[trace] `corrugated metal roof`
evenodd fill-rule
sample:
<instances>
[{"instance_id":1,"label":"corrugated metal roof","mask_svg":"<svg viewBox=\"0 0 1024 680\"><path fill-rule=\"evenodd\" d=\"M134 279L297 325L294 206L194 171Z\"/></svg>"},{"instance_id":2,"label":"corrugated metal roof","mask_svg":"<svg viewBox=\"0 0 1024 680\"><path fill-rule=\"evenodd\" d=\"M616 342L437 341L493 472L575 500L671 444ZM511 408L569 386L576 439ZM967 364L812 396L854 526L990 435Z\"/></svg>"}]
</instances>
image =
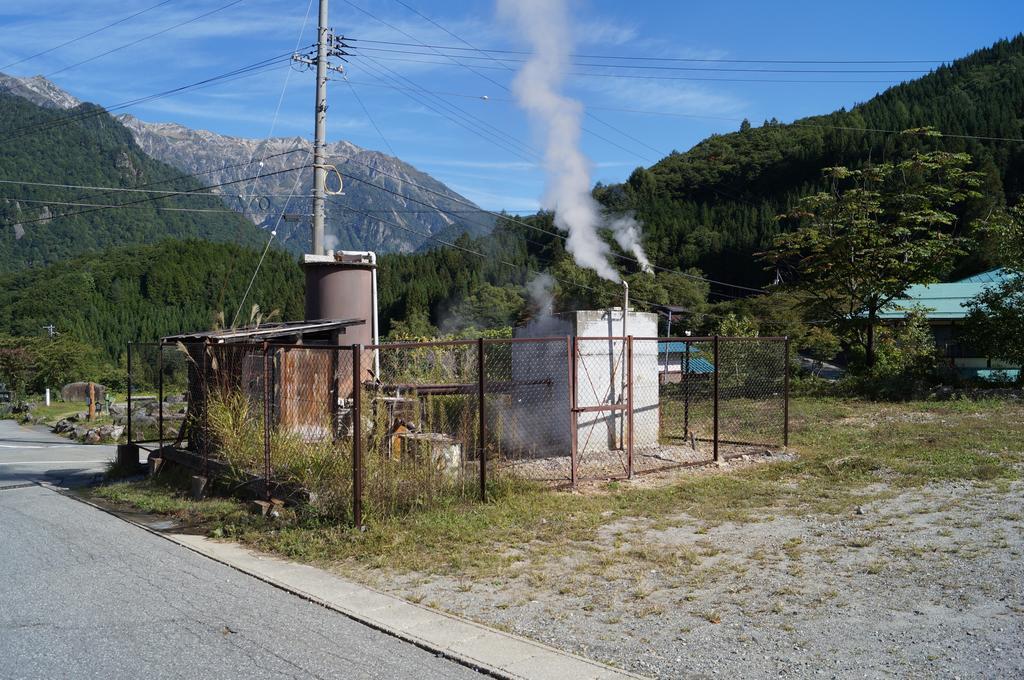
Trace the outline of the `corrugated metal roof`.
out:
<instances>
[{"instance_id":1,"label":"corrugated metal roof","mask_svg":"<svg viewBox=\"0 0 1024 680\"><path fill-rule=\"evenodd\" d=\"M364 324L366 320L360 319L348 319L344 320L329 320L267 323L259 326L211 331L202 331L165 337L162 341L167 342L204 340L208 339L217 343L236 342L247 340L267 340L280 337L285 337L305 333L321 332Z\"/></svg>"},{"instance_id":2,"label":"corrugated metal roof","mask_svg":"<svg viewBox=\"0 0 1024 680\"><path fill-rule=\"evenodd\" d=\"M1015 272L1005 269L994 269L956 282L929 284L915 284L908 288L905 298L894 301L884 310L878 314L880 319L903 319L909 310L916 306L924 307L927 311L927 318L934 320L953 320L965 318L967 311L967 305L970 300L982 292L1015 276Z\"/></svg>"},{"instance_id":3,"label":"corrugated metal roof","mask_svg":"<svg viewBox=\"0 0 1024 680\"><path fill-rule=\"evenodd\" d=\"M956 283L989 283L1000 284L1017 275L1013 272L1004 268L995 268L955 282Z\"/></svg>"}]
</instances>

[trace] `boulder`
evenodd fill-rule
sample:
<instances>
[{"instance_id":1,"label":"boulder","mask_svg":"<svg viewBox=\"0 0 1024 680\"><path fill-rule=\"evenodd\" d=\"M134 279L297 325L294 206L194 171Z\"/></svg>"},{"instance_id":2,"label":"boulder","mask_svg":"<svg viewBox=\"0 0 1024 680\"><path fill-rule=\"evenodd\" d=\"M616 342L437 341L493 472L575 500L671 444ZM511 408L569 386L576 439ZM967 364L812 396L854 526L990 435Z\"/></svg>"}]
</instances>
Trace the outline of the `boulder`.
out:
<instances>
[{"instance_id":1,"label":"boulder","mask_svg":"<svg viewBox=\"0 0 1024 680\"><path fill-rule=\"evenodd\" d=\"M84 438L85 443L90 444L96 444L101 443L102 437L98 430L92 429L87 432Z\"/></svg>"},{"instance_id":2,"label":"boulder","mask_svg":"<svg viewBox=\"0 0 1024 680\"><path fill-rule=\"evenodd\" d=\"M61 390L61 397L64 402L73 402L86 403L89 396L89 382L75 382L64 385ZM106 387L98 383L93 383L96 401L97 405L102 404L106 396Z\"/></svg>"},{"instance_id":3,"label":"boulder","mask_svg":"<svg viewBox=\"0 0 1024 680\"><path fill-rule=\"evenodd\" d=\"M74 436L79 439L83 439L91 430L91 429L88 425L81 424L74 426L73 430Z\"/></svg>"}]
</instances>

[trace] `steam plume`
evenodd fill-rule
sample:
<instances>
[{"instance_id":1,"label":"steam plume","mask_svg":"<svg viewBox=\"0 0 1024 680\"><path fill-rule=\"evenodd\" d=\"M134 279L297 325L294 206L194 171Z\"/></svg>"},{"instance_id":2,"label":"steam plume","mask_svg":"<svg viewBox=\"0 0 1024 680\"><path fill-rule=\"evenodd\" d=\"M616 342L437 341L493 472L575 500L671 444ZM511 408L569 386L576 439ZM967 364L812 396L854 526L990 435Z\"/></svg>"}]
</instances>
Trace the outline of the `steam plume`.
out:
<instances>
[{"instance_id":1,"label":"steam plume","mask_svg":"<svg viewBox=\"0 0 1024 680\"><path fill-rule=\"evenodd\" d=\"M539 273L527 283L525 288L535 312L535 317L548 317L552 315L554 308L554 299L553 290L555 281L551 276L545 273Z\"/></svg>"},{"instance_id":2,"label":"steam plume","mask_svg":"<svg viewBox=\"0 0 1024 680\"><path fill-rule=\"evenodd\" d=\"M555 226L568 233L567 248L579 265L593 269L606 280L619 281L618 274L608 261L609 246L597 235L597 228L604 224L612 229L620 246L629 251L647 268L647 259L639 242L639 224L631 217L623 217L604 223L599 205L590 194L591 181L588 161L579 148L581 128L582 104L561 94L572 47L570 36L568 11L565 0L498 0L499 14L514 24L532 44L533 52L514 80L513 90L520 104L542 126L546 137L545 166L548 178L543 207L555 211Z\"/></svg>"}]
</instances>

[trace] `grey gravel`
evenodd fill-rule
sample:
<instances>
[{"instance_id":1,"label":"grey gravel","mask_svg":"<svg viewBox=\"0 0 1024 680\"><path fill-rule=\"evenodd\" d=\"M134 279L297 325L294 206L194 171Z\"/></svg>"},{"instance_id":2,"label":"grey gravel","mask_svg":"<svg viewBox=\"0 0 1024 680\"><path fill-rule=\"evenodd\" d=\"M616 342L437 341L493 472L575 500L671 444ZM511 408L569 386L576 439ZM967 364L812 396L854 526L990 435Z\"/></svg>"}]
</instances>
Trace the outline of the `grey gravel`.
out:
<instances>
[{"instance_id":1,"label":"grey gravel","mask_svg":"<svg viewBox=\"0 0 1024 680\"><path fill-rule=\"evenodd\" d=\"M377 574L377 586L522 635L643 674L661 677L733 677L856 678L911 677L966 678L1024 677L1024 484L1000 490L993 486L951 483L898 493L843 516L765 517L763 522L704 525L684 515L656 525L644 518L621 518L603 528L598 546L577 546L570 554L517 563L503 576L484 582L416 574ZM629 557L633 549L643 549L655 559ZM893 491L879 485L873 492Z\"/></svg>"}]
</instances>

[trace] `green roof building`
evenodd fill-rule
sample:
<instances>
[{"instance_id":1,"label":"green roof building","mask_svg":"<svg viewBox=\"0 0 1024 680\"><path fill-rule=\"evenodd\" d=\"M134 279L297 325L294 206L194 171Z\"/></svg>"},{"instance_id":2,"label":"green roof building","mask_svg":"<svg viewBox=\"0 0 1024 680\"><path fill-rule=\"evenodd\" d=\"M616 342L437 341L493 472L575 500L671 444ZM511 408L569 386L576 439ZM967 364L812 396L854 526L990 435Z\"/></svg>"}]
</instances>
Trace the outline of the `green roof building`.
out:
<instances>
[{"instance_id":1,"label":"green roof building","mask_svg":"<svg viewBox=\"0 0 1024 680\"><path fill-rule=\"evenodd\" d=\"M915 284L908 288L905 298L893 302L878 315L884 321L894 322L906 318L907 312L916 307L924 309L937 344L943 355L963 377L1004 381L1017 379L1020 368L995 359L981 356L961 339L961 325L967 314L969 301L984 290L999 285L1017 274L1005 269L994 269L958 281L933 284Z\"/></svg>"}]
</instances>

